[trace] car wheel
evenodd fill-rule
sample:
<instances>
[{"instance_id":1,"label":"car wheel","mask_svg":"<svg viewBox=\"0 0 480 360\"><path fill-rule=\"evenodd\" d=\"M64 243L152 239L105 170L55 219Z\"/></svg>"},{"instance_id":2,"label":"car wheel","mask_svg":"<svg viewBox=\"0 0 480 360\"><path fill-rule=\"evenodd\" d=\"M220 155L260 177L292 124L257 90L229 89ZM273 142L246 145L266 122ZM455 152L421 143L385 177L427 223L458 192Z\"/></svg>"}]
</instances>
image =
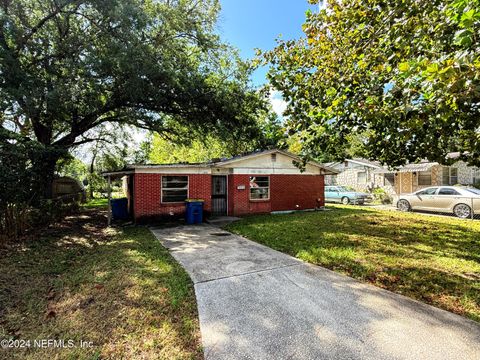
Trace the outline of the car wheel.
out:
<instances>
[{"instance_id":1,"label":"car wheel","mask_svg":"<svg viewBox=\"0 0 480 360\"><path fill-rule=\"evenodd\" d=\"M350 203L350 199L349 198L345 196L346 197L343 197L341 201L342 201L342 204L347 205Z\"/></svg>"},{"instance_id":2,"label":"car wheel","mask_svg":"<svg viewBox=\"0 0 480 360\"><path fill-rule=\"evenodd\" d=\"M465 204L459 204L455 206L453 210L455 216L456 216L459 218L464 218L462 219L469 218L471 215L471 207Z\"/></svg>"},{"instance_id":3,"label":"car wheel","mask_svg":"<svg viewBox=\"0 0 480 360\"><path fill-rule=\"evenodd\" d=\"M400 211L407 212L411 210L411 206L409 202L407 200L403 199L402 199L398 201L397 206L397 207Z\"/></svg>"}]
</instances>

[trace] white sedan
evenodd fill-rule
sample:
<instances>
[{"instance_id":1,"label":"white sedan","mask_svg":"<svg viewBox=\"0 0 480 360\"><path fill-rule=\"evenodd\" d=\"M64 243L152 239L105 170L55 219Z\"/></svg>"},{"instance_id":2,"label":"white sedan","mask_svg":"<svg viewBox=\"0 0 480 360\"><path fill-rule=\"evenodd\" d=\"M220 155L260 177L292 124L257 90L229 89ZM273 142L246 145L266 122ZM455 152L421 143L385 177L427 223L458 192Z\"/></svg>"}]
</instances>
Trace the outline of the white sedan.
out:
<instances>
[{"instance_id":1,"label":"white sedan","mask_svg":"<svg viewBox=\"0 0 480 360\"><path fill-rule=\"evenodd\" d=\"M418 210L439 212L446 213L451 213L460 218L468 218L472 216L472 208L475 215L480 213L480 190L475 188L454 186L436 186L423 189L410 194L406 194L400 195L397 204L397 208L402 211Z\"/></svg>"}]
</instances>

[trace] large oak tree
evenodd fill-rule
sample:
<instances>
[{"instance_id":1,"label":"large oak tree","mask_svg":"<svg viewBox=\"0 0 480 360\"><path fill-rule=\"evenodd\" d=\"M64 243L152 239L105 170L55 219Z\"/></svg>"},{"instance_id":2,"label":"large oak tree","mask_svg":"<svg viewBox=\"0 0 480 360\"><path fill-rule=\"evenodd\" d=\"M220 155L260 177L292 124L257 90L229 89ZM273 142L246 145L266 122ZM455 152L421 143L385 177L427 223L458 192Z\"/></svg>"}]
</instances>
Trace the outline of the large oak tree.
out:
<instances>
[{"instance_id":1,"label":"large oak tree","mask_svg":"<svg viewBox=\"0 0 480 360\"><path fill-rule=\"evenodd\" d=\"M281 91L289 105L285 114L290 132L302 138L302 150L309 154L332 154L339 159L344 155L349 136L358 134L365 138L365 149L368 156L393 166L425 159L446 164L454 160L446 157L448 152L460 152L463 160L475 165L480 165L480 2L468 0L329 0L319 13L308 13L304 27L305 37L296 41L281 42L274 50L266 54L266 59L272 66L269 76L272 86Z\"/></svg>"},{"instance_id":2,"label":"large oak tree","mask_svg":"<svg viewBox=\"0 0 480 360\"><path fill-rule=\"evenodd\" d=\"M255 136L256 130L255 123L256 111L264 106L264 102L248 85L248 67L235 56L235 52L220 41L214 30L219 9L217 0L2 0L0 7L0 132L2 140L13 144L27 141L41 145L29 162L38 177L32 186L33 196L49 196L56 162L72 147L95 139L95 128L105 123L132 125L166 134L175 134L175 129L188 127L193 131L218 134L225 133L249 137Z\"/></svg>"}]
</instances>

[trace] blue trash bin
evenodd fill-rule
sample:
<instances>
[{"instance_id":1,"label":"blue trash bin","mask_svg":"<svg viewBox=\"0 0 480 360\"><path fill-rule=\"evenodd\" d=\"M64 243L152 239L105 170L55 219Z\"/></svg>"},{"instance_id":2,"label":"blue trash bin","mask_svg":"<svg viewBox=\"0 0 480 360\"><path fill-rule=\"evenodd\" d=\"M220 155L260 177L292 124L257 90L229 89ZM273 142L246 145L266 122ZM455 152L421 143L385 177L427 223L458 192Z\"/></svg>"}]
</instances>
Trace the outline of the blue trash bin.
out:
<instances>
[{"instance_id":1,"label":"blue trash bin","mask_svg":"<svg viewBox=\"0 0 480 360\"><path fill-rule=\"evenodd\" d=\"M187 199L186 202L186 210L185 215L187 224L199 224L203 222L203 204L204 204L203 200L193 199Z\"/></svg>"},{"instance_id":2,"label":"blue trash bin","mask_svg":"<svg viewBox=\"0 0 480 360\"><path fill-rule=\"evenodd\" d=\"M117 199L111 199L110 201L112 213L112 216L114 220L124 220L128 219L128 199L126 198L121 198Z\"/></svg>"}]
</instances>

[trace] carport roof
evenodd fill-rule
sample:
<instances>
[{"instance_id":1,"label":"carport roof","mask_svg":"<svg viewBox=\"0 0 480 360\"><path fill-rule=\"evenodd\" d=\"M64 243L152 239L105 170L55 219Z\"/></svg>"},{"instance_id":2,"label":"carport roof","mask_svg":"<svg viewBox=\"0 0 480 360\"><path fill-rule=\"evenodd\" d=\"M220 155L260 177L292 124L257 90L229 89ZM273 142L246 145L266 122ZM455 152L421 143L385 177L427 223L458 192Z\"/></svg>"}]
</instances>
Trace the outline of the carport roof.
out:
<instances>
[{"instance_id":1,"label":"carport roof","mask_svg":"<svg viewBox=\"0 0 480 360\"><path fill-rule=\"evenodd\" d=\"M392 170L385 168L378 169L373 172L373 173L380 174L391 174L399 172L401 173L416 172L428 171L434 166L438 165L438 163L434 162L433 163L429 162L427 163L408 164L406 165Z\"/></svg>"}]
</instances>

